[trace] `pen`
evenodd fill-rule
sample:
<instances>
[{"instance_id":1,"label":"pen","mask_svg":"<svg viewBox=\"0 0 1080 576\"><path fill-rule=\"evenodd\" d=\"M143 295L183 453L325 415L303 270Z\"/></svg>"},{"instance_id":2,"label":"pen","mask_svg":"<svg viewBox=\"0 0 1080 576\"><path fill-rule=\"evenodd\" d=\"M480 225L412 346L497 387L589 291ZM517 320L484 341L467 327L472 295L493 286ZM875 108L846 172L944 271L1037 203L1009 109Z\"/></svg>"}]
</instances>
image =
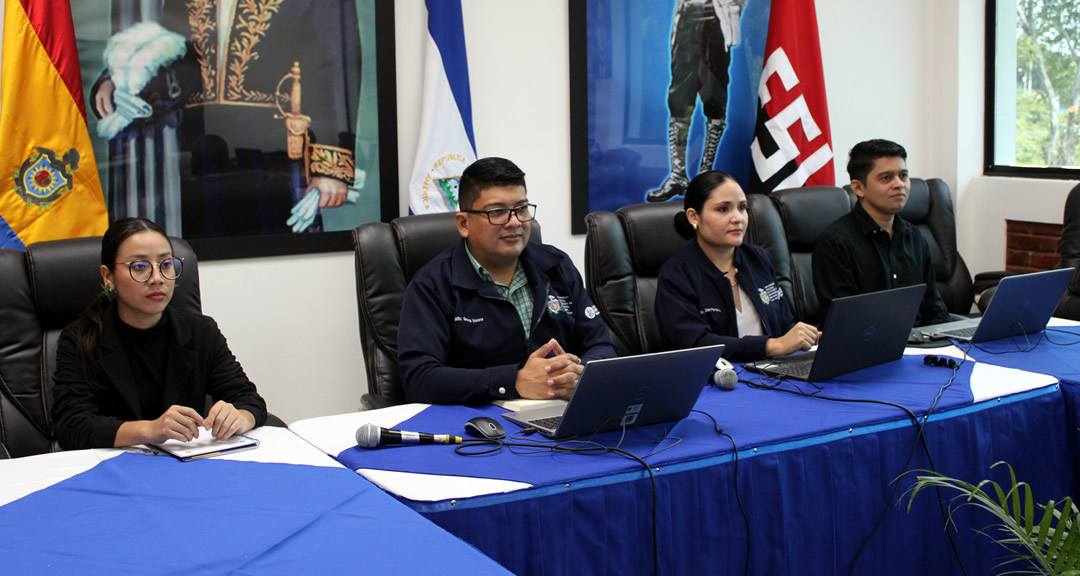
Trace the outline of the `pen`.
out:
<instances>
[{"instance_id":1,"label":"pen","mask_svg":"<svg viewBox=\"0 0 1080 576\"><path fill-rule=\"evenodd\" d=\"M215 456L220 455L224 453L224 451L219 451L215 452L196 455L189 458L188 460L192 460L206 458Z\"/></svg>"}]
</instances>

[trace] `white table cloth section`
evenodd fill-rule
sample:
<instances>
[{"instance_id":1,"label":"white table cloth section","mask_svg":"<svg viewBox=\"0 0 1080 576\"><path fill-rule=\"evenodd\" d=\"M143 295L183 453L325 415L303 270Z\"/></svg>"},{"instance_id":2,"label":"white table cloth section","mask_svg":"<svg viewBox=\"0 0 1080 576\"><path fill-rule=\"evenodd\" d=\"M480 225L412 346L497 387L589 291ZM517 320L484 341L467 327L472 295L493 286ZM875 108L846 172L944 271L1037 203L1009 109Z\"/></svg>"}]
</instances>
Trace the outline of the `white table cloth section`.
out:
<instances>
[{"instance_id":1,"label":"white table cloth section","mask_svg":"<svg viewBox=\"0 0 1080 576\"><path fill-rule=\"evenodd\" d=\"M6 504L93 468L98 463L123 453L124 449L93 449L89 450L67 451L10 459L0 460L0 505ZM260 440L260 446L256 449L221 456L216 459L270 463L281 463L327 467L340 467L340 464L286 428L264 426L250 431L248 435ZM159 455L160 458L172 458L167 455Z\"/></svg>"},{"instance_id":2,"label":"white table cloth section","mask_svg":"<svg viewBox=\"0 0 1080 576\"><path fill-rule=\"evenodd\" d=\"M360 468L356 471L381 488L397 496L416 501L436 501L510 492L530 488L530 484L518 482L485 478L411 473ZM429 404L407 404L380 409L301 420L290 425L291 430L328 455L336 455L356 445L355 432L363 424L372 423L385 428L391 428L421 412ZM442 433L447 431L423 431L435 433Z\"/></svg>"}]
</instances>

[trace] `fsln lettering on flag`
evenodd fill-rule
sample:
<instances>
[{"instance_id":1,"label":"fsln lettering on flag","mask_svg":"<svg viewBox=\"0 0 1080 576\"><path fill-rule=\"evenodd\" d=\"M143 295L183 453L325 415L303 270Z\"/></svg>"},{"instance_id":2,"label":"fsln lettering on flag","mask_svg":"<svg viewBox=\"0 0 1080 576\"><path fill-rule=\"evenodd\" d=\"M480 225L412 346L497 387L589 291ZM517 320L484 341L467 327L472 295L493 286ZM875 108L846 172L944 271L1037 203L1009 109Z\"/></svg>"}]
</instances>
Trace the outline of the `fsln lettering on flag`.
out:
<instances>
[{"instance_id":1,"label":"fsln lettering on flag","mask_svg":"<svg viewBox=\"0 0 1080 576\"><path fill-rule=\"evenodd\" d=\"M764 64L758 92L759 103L754 139L751 146L750 192L767 193L778 189L793 188L809 185L833 185L835 181L832 143L825 86L822 68L816 17L813 0L772 0Z\"/></svg>"}]
</instances>

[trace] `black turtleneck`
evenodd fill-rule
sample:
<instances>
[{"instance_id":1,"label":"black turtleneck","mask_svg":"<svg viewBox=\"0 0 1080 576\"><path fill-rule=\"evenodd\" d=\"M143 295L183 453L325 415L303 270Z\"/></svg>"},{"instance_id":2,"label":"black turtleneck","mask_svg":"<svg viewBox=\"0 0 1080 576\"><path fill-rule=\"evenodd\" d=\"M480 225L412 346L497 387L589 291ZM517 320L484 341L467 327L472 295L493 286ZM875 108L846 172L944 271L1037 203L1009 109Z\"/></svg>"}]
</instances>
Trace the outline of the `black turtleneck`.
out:
<instances>
[{"instance_id":1,"label":"black turtleneck","mask_svg":"<svg viewBox=\"0 0 1080 576\"><path fill-rule=\"evenodd\" d=\"M131 370L138 390L139 400L143 418L149 420L157 419L164 411L163 400L169 337L168 324L169 324L167 311L155 326L144 330L131 327L117 317L118 336L127 353Z\"/></svg>"}]
</instances>

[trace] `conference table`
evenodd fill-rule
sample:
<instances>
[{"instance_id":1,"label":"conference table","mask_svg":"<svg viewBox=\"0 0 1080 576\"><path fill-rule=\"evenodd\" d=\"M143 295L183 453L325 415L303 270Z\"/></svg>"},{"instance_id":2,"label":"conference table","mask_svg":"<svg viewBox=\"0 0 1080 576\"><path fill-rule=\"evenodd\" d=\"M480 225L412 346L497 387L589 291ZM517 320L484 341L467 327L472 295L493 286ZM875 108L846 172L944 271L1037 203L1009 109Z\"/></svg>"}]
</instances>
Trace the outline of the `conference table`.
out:
<instances>
[{"instance_id":1,"label":"conference table","mask_svg":"<svg viewBox=\"0 0 1080 576\"><path fill-rule=\"evenodd\" d=\"M353 433L363 424L423 432L462 434L465 420L481 415L499 419L506 410L493 406L433 406L417 404L303 420L289 427L300 436L516 574L822 574L960 574L991 573L1006 552L975 532L991 520L966 507L954 512L950 540L943 520L951 495L925 491L909 502L906 492L920 470L929 469L975 482L986 477L1004 481L1008 471L992 464L1007 460L1019 478L1032 484L1038 502L1074 494L1075 448L1061 382L1052 375L1033 371L1033 362L1018 360L1010 367L973 359L955 346L926 350L909 349L902 360L859 371L819 385L773 381L744 371L734 392L705 387L691 416L678 422L599 434L551 449L553 441L512 433L515 448L473 442L464 456L455 445L401 446L365 450L356 446ZM924 365L922 356L929 353L965 359L956 370ZM519 429L503 420L509 433Z\"/></svg>"},{"instance_id":2,"label":"conference table","mask_svg":"<svg viewBox=\"0 0 1080 576\"><path fill-rule=\"evenodd\" d=\"M62 452L0 461L0 574L356 574L507 574L505 569L345 468L285 428L263 427L248 433L261 441L258 449L184 463L166 455L153 455L121 450L89 450Z\"/></svg>"},{"instance_id":3,"label":"conference table","mask_svg":"<svg viewBox=\"0 0 1080 576\"><path fill-rule=\"evenodd\" d=\"M1058 322L1047 343L1003 343L907 351L904 358L817 385L775 381L742 371L740 384L730 393L706 385L690 417L676 422L617 431L561 443L519 433L504 420L515 447L473 442L465 446L401 446L366 450L355 446L354 433L361 424L460 435L465 421L479 414L500 419L505 409L492 406L433 406L416 404L302 420L285 429L264 427L250 433L262 442L257 450L190 462L120 450L85 450L0 461L0 571L7 573L154 573L633 574L952 574L990 574L1007 552L973 532L991 520L966 507L954 512L950 540L942 516L951 495L926 492L909 501L907 492L919 470L932 469L971 481L1006 478L1007 471L992 464L1006 460L1042 501L1077 493L1080 399L1080 326ZM964 360L956 370L923 364L927 352Z\"/></svg>"}]
</instances>

